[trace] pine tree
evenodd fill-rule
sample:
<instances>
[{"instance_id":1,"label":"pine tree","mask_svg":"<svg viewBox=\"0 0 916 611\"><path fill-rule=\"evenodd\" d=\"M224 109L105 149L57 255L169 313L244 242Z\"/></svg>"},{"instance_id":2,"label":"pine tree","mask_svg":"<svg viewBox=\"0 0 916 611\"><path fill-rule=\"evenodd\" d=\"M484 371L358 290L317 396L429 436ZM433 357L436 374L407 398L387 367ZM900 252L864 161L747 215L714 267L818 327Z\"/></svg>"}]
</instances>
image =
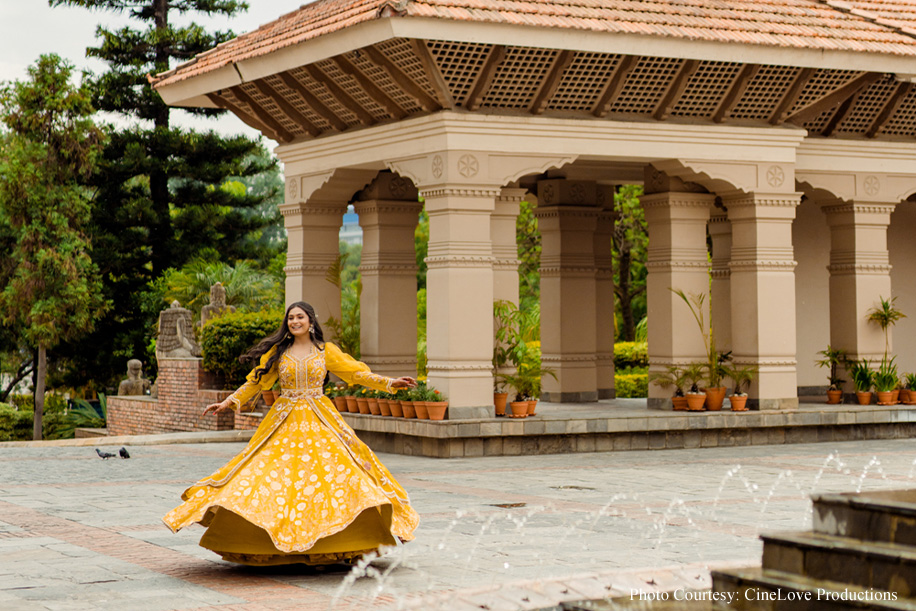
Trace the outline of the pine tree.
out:
<instances>
[{"instance_id":1,"label":"pine tree","mask_svg":"<svg viewBox=\"0 0 916 611\"><path fill-rule=\"evenodd\" d=\"M226 182L229 177L249 177L276 168L276 164L256 141L243 137L223 137L213 132L201 133L176 128L171 124L173 111L214 117L224 112L214 109L171 109L148 84L147 75L163 72L232 37L230 32L207 32L197 24L173 26L172 19L183 14L233 15L248 8L246 3L233 0L48 0L51 6L67 5L120 13L129 16L133 25L114 30L98 27L99 46L87 48L87 55L105 61L110 69L94 79L94 104L99 110L120 114L131 126L113 132L92 183L97 192L92 224L93 258L103 272L106 296L115 302L115 311L100 323L92 342L100 349L89 359L73 350L76 380L119 375L127 358L143 357L153 321L142 312L141 296L149 282L159 278L168 268L179 268L195 258L233 262L258 256L267 259L274 254L250 249L267 226L278 224L278 215L266 216L257 212L266 195L230 187Z\"/></svg>"},{"instance_id":2,"label":"pine tree","mask_svg":"<svg viewBox=\"0 0 916 611\"><path fill-rule=\"evenodd\" d=\"M76 339L93 328L95 316L107 306L101 296L98 272L88 253L88 241L82 230L90 215L90 196L78 180L92 171L102 144L102 133L93 123L88 91L70 84L72 67L55 55L41 57L29 71L30 81L13 83L2 92L3 120L11 132L4 137L0 165L0 213L14 241L8 255L0 301L0 315L6 328L16 330L26 343L37 351L34 422L34 439L41 439L48 350L63 341Z\"/></svg>"}]
</instances>

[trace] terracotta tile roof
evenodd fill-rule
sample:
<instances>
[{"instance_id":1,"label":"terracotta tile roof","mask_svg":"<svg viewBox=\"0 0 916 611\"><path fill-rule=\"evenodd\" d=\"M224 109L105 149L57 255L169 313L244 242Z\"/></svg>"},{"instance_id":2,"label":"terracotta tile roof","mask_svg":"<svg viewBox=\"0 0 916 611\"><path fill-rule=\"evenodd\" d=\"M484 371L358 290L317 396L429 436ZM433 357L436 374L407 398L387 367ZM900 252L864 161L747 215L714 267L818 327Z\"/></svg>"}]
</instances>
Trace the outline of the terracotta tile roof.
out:
<instances>
[{"instance_id":1,"label":"terracotta tile roof","mask_svg":"<svg viewBox=\"0 0 916 611\"><path fill-rule=\"evenodd\" d=\"M153 80L157 85L166 85L217 69L230 63L265 55L282 48L298 44L325 34L394 13L403 18L420 17L481 23L497 23L630 34L720 42L807 49L842 50L916 57L916 0L517 0L317 0L253 31L225 43L170 71L156 76Z\"/></svg>"}]
</instances>

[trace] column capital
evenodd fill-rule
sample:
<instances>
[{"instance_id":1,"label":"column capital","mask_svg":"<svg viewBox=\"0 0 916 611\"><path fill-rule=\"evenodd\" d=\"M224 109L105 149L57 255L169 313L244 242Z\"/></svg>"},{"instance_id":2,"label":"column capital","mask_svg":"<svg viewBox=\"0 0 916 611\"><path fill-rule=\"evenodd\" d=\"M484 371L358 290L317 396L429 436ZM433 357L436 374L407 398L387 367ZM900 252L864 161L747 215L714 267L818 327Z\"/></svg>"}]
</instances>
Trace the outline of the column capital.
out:
<instances>
[{"instance_id":1,"label":"column capital","mask_svg":"<svg viewBox=\"0 0 916 611\"><path fill-rule=\"evenodd\" d=\"M401 175L411 179L425 197L425 192L446 186L454 189L459 185L469 190L499 189L527 174L540 174L552 167L559 167L575 160L575 155L497 153L485 151L461 149L457 150L443 150L420 155L384 160L387 167Z\"/></svg>"}]
</instances>

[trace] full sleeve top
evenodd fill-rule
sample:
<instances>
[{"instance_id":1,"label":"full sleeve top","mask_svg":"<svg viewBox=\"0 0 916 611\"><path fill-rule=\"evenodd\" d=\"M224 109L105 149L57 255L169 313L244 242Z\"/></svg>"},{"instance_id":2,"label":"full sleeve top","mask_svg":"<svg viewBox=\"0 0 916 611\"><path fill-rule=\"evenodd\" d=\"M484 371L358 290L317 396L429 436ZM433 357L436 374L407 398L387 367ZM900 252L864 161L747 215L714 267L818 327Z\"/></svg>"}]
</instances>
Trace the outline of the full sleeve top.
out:
<instances>
[{"instance_id":1,"label":"full sleeve top","mask_svg":"<svg viewBox=\"0 0 916 611\"><path fill-rule=\"evenodd\" d=\"M372 372L366 364L355 359L342 351L334 344L327 341L323 349L315 348L314 352L300 360L286 353L267 371L258 378L257 371L263 368L277 348L273 348L262 356L258 365L246 376L246 382L229 397L236 411L254 404L262 391L271 389L279 378L283 394L295 394L317 397L323 395L323 387L325 375L329 370L350 385L359 385L385 392L392 392L392 379Z\"/></svg>"}]
</instances>

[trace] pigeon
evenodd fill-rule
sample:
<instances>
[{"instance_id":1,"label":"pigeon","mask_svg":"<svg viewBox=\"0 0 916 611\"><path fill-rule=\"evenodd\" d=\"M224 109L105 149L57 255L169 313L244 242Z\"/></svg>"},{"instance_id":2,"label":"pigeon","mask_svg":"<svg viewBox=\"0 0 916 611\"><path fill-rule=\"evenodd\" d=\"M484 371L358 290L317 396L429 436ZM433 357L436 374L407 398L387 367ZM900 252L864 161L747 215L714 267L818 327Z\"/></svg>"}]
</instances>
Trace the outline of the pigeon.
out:
<instances>
[{"instance_id":1,"label":"pigeon","mask_svg":"<svg viewBox=\"0 0 916 611\"><path fill-rule=\"evenodd\" d=\"M96 452L100 458L105 459L111 458L116 456L115 454L106 452L103 452L97 448L96 447Z\"/></svg>"},{"instance_id":2,"label":"pigeon","mask_svg":"<svg viewBox=\"0 0 916 611\"><path fill-rule=\"evenodd\" d=\"M131 457L125 447L121 447L119 451L120 458L127 459Z\"/></svg>"}]
</instances>

